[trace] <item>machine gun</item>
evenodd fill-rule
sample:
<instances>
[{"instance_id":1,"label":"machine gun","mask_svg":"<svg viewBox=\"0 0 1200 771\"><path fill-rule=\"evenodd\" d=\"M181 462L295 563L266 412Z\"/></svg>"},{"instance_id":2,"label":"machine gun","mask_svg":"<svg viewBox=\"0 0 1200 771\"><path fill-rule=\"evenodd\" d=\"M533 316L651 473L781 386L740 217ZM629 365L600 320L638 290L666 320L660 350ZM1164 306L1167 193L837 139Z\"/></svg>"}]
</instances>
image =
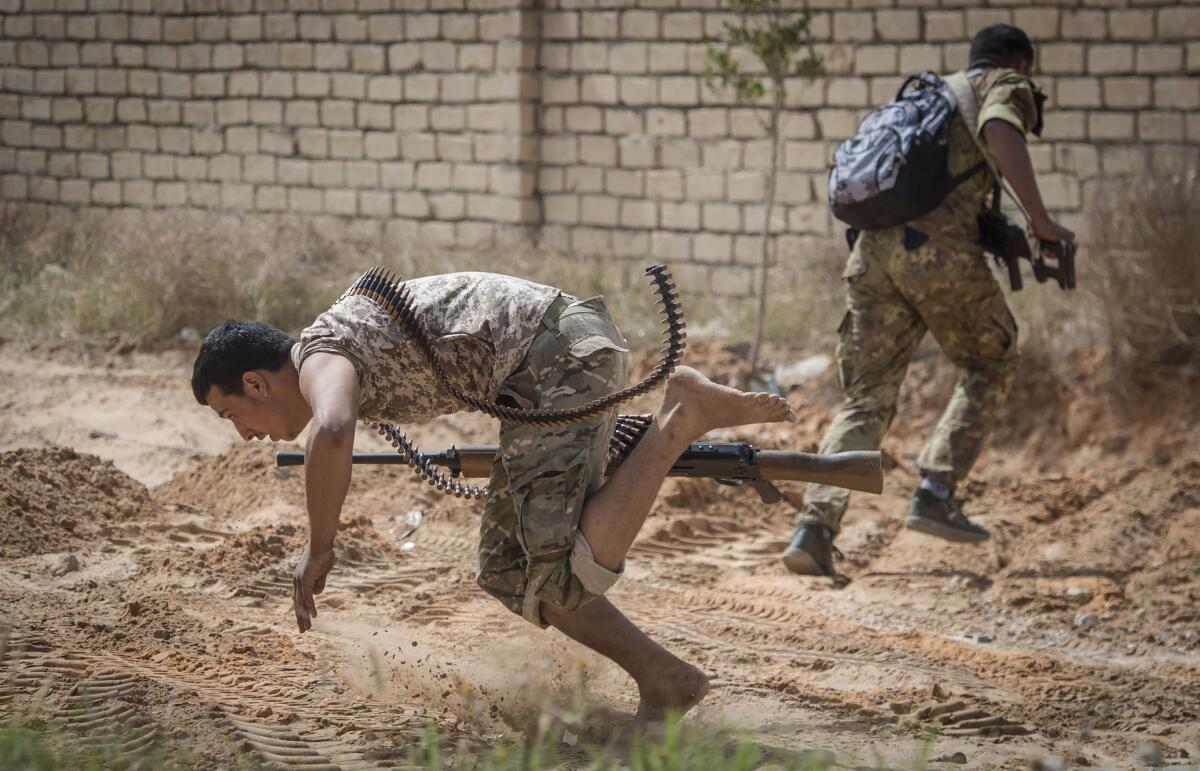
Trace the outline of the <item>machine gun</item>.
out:
<instances>
[{"instance_id":1,"label":"machine gun","mask_svg":"<svg viewBox=\"0 0 1200 771\"><path fill-rule=\"evenodd\" d=\"M1019 260L1025 259L1031 262L1036 280L1041 284L1053 278L1064 291L1076 288L1075 264L1076 244L1072 241L1050 241L1039 239L1037 254L1033 253L1025 233L1020 227L1011 223L999 208L999 191L994 194L993 206L980 210L977 219L980 236L980 243L986 251L992 254L997 263L1006 265L1012 290L1019 291L1023 286ZM1044 257L1051 254L1056 264L1048 264Z\"/></svg>"},{"instance_id":2,"label":"machine gun","mask_svg":"<svg viewBox=\"0 0 1200 771\"><path fill-rule=\"evenodd\" d=\"M710 478L727 485L752 487L765 503L776 503L783 497L771 480L790 480L812 482L877 494L882 491L881 453L870 451L843 452L825 455L790 451L762 450L749 443L697 443L692 444L676 461L668 475L677 477ZM489 476L497 450L497 446L472 446L420 454L422 461L447 469L451 477L461 476L479 478ZM395 453L354 453L354 464L401 465L408 463L403 455ZM277 452L275 461L279 467L304 465L304 452ZM609 469L620 463L621 456L610 461Z\"/></svg>"}]
</instances>

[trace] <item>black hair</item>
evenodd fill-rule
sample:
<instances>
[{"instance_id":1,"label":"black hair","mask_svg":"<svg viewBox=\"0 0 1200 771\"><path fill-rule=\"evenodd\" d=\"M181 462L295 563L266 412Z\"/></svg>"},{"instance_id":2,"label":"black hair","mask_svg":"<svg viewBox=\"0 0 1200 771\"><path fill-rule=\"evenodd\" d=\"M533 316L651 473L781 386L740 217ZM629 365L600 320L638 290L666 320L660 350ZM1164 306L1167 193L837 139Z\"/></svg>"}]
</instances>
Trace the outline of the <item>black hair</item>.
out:
<instances>
[{"instance_id":1,"label":"black hair","mask_svg":"<svg viewBox=\"0 0 1200 771\"><path fill-rule=\"evenodd\" d=\"M294 340L283 332L260 322L249 320L227 320L216 327L206 337L195 360L191 384L194 396L200 404L206 405L208 390L215 384L225 394L243 394L242 376L245 372L261 369L277 372L288 359Z\"/></svg>"},{"instance_id":2,"label":"black hair","mask_svg":"<svg viewBox=\"0 0 1200 771\"><path fill-rule=\"evenodd\" d=\"M971 67L989 64L1000 67L1016 68L1022 61L1034 62L1035 56L1034 48L1027 34L1019 28L1008 24L994 24L983 28L976 33L970 45L969 60Z\"/></svg>"}]
</instances>

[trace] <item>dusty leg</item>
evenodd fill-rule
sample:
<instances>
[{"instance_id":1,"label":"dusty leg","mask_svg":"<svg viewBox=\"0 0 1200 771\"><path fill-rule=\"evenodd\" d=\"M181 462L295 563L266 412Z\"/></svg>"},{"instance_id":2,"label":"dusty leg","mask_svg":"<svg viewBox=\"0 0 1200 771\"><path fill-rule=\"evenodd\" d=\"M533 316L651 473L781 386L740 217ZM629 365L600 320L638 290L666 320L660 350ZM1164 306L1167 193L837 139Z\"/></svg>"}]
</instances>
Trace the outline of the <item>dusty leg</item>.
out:
<instances>
[{"instance_id":1,"label":"dusty leg","mask_svg":"<svg viewBox=\"0 0 1200 771\"><path fill-rule=\"evenodd\" d=\"M679 659L648 637L630 621L606 597L598 597L571 612L544 602L541 607L544 619L569 637L614 661L633 677L638 686L640 701L635 719L646 721L662 719L668 709L688 710L702 699L709 690L708 679L699 669Z\"/></svg>"},{"instance_id":2,"label":"dusty leg","mask_svg":"<svg viewBox=\"0 0 1200 771\"><path fill-rule=\"evenodd\" d=\"M694 369L681 367L670 378L663 400L650 427L630 455L588 500L582 512L580 528L591 547L596 562L613 570L619 568L642 525L668 471L687 446L709 430L746 424L794 420L795 415L784 398L764 393L748 393L716 384Z\"/></svg>"}]
</instances>

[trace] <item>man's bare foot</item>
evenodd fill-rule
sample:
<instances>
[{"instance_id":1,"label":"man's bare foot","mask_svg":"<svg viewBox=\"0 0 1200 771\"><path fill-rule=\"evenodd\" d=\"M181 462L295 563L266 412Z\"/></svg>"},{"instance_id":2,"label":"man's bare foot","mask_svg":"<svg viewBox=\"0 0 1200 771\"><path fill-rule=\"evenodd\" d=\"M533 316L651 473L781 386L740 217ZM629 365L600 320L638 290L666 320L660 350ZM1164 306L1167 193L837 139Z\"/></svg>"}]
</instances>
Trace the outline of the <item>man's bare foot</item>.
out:
<instances>
[{"instance_id":1,"label":"man's bare foot","mask_svg":"<svg viewBox=\"0 0 1200 771\"><path fill-rule=\"evenodd\" d=\"M712 429L757 423L793 421L796 415L786 400L781 397L761 392L744 392L715 383L697 370L687 367L679 367L669 379L663 401L656 416L661 431L692 441Z\"/></svg>"},{"instance_id":2,"label":"man's bare foot","mask_svg":"<svg viewBox=\"0 0 1200 771\"><path fill-rule=\"evenodd\" d=\"M710 688L707 676L699 669L681 660L676 665L658 673L651 679L639 683L640 704L634 719L640 722L662 721L668 712L673 710L682 715L702 700Z\"/></svg>"}]
</instances>

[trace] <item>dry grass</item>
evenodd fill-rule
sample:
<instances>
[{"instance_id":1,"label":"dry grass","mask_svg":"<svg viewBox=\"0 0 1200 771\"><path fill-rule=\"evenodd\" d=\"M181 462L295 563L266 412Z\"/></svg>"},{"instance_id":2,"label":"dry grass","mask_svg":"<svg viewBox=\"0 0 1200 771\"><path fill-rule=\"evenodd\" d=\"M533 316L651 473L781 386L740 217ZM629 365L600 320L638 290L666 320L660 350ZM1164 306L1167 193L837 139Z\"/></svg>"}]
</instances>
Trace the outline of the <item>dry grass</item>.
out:
<instances>
[{"instance_id":1,"label":"dry grass","mask_svg":"<svg viewBox=\"0 0 1200 771\"><path fill-rule=\"evenodd\" d=\"M581 296L604 294L615 318L636 346L651 345L658 337L659 317L641 262L561 253L516 240L481 249L450 249L423 244L350 241L320 233L300 218L243 218L188 211L50 214L11 205L0 210L0 335L37 341L64 337L127 341L144 348L170 342L186 329L201 334L226 317L256 318L295 334L328 306L361 271L373 264L384 264L406 277L462 270L500 271L556 286ZM836 278L813 285L789 278L781 269L771 300L770 339L805 344L831 329L828 306L841 304ZM753 301L685 294L682 298L692 334L735 340L747 337L753 320Z\"/></svg>"},{"instance_id":2,"label":"dry grass","mask_svg":"<svg viewBox=\"0 0 1200 771\"><path fill-rule=\"evenodd\" d=\"M1195 250L1200 241L1200 179L1196 162L1181 164L1177 173L1115 183L1100 192L1088 213L1087 238L1077 257L1078 290L1063 293L1052 284L1037 285L1027 280L1027 289L1013 298L1017 314L1026 321L1022 331L1023 369L1060 374L1059 380L1073 389L1131 397L1182 367L1200 365L1200 261ZM1070 383L1063 366L1072 353L1091 352L1098 363L1090 383Z\"/></svg>"}]
</instances>

